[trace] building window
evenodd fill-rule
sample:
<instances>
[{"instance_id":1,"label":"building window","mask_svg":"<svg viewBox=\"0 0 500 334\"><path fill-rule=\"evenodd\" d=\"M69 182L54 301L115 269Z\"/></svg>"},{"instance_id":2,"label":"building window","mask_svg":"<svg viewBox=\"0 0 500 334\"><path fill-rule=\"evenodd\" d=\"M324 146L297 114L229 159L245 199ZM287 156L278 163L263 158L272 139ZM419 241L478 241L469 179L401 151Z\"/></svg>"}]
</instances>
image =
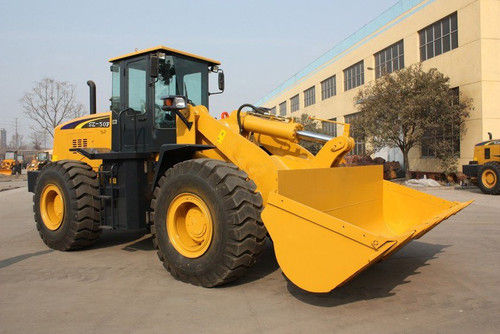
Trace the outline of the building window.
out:
<instances>
[{"instance_id":1,"label":"building window","mask_svg":"<svg viewBox=\"0 0 500 334\"><path fill-rule=\"evenodd\" d=\"M356 131L353 131L352 136L354 138L355 142L355 147L350 151L348 155L365 155L366 153L365 140L364 136L358 134L357 136ZM344 117L345 119L345 123L350 123L360 114L358 113L353 113L355 114L345 115Z\"/></svg>"},{"instance_id":2,"label":"building window","mask_svg":"<svg viewBox=\"0 0 500 334\"><path fill-rule=\"evenodd\" d=\"M334 75L321 82L321 90L322 100L324 100L335 95L336 95L336 76Z\"/></svg>"},{"instance_id":3,"label":"building window","mask_svg":"<svg viewBox=\"0 0 500 334\"><path fill-rule=\"evenodd\" d=\"M270 110L270 114L272 115L276 115L276 107L272 107Z\"/></svg>"},{"instance_id":4,"label":"building window","mask_svg":"<svg viewBox=\"0 0 500 334\"><path fill-rule=\"evenodd\" d=\"M315 86L314 86L304 91L304 105L305 107L315 104Z\"/></svg>"},{"instance_id":5,"label":"building window","mask_svg":"<svg viewBox=\"0 0 500 334\"><path fill-rule=\"evenodd\" d=\"M352 89L361 85L364 84L364 61L361 61L349 67L344 70L344 90L346 91Z\"/></svg>"},{"instance_id":6,"label":"building window","mask_svg":"<svg viewBox=\"0 0 500 334\"><path fill-rule=\"evenodd\" d=\"M374 55L375 59L375 70L376 78L378 78L385 74L388 74L400 69L404 68L404 47L403 40L402 40L380 51Z\"/></svg>"},{"instance_id":7,"label":"building window","mask_svg":"<svg viewBox=\"0 0 500 334\"><path fill-rule=\"evenodd\" d=\"M419 31L420 41L420 55L421 61L423 61L454 49L458 47L458 34L457 13L455 13Z\"/></svg>"},{"instance_id":8,"label":"building window","mask_svg":"<svg viewBox=\"0 0 500 334\"><path fill-rule=\"evenodd\" d=\"M421 157L437 157L436 153L434 149L434 146L437 140L444 140L449 141L451 147L453 151L452 153L460 154L460 130L453 126L449 125L443 125L443 127L433 131L427 131L424 135L422 139L421 145ZM451 88L451 93L454 97L454 100L458 102L459 96L459 87Z\"/></svg>"},{"instance_id":9,"label":"building window","mask_svg":"<svg viewBox=\"0 0 500 334\"><path fill-rule=\"evenodd\" d=\"M279 104L279 112L280 116L286 116L287 111L286 108L286 101Z\"/></svg>"},{"instance_id":10,"label":"building window","mask_svg":"<svg viewBox=\"0 0 500 334\"><path fill-rule=\"evenodd\" d=\"M326 134L331 135L329 136L336 137L337 135L337 125L336 123L326 122L322 122L322 131ZM334 118L331 118L330 121L335 121L338 119Z\"/></svg>"},{"instance_id":11,"label":"building window","mask_svg":"<svg viewBox=\"0 0 500 334\"><path fill-rule=\"evenodd\" d=\"M298 94L294 96L290 99L291 107L291 111L292 113L299 110L299 94Z\"/></svg>"}]
</instances>

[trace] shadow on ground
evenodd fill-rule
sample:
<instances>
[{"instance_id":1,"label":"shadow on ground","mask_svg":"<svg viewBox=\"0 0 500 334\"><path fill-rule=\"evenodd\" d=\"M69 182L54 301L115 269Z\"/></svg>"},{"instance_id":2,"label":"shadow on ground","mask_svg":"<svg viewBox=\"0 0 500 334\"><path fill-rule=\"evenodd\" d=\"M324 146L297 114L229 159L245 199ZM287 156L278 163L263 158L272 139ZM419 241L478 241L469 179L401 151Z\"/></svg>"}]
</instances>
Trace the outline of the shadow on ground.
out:
<instances>
[{"instance_id":1,"label":"shadow on ground","mask_svg":"<svg viewBox=\"0 0 500 334\"><path fill-rule=\"evenodd\" d=\"M287 282L287 288L291 295L301 301L312 305L324 307L331 307L350 303L358 301L389 297L395 294L392 290L396 287L410 282L409 277L419 274L418 269L425 266L449 245L444 245L413 241L388 259L372 266L344 285L327 294L316 294L305 291L297 287L291 282ZM111 231L104 231L99 242L92 247L96 249L123 245L122 250L130 252L141 251L153 251L152 236L144 231L125 232ZM255 265L242 277L238 280L220 287L222 289L243 285L262 279L280 268L276 260L272 243L268 241L263 253ZM39 255L36 253L29 254L5 260L0 262L0 269L5 261L9 266L12 261L18 262L27 257ZM44 253L39 251L40 255Z\"/></svg>"},{"instance_id":2,"label":"shadow on ground","mask_svg":"<svg viewBox=\"0 0 500 334\"><path fill-rule=\"evenodd\" d=\"M130 252L141 251L154 251L152 240L152 236L145 231L103 231L99 240L91 249L99 249L116 246L122 246L122 250ZM267 241L265 249L255 265L249 269L247 273L243 277L236 281L221 287L222 288L236 286L249 283L260 279L270 274L278 269L279 267L274 254L274 250L270 241Z\"/></svg>"},{"instance_id":3,"label":"shadow on ground","mask_svg":"<svg viewBox=\"0 0 500 334\"><path fill-rule=\"evenodd\" d=\"M138 240L130 244L129 244L122 248L124 250L129 252L142 251L153 251L154 249L152 239L152 235L148 234L149 235L145 235Z\"/></svg>"},{"instance_id":4,"label":"shadow on ground","mask_svg":"<svg viewBox=\"0 0 500 334\"><path fill-rule=\"evenodd\" d=\"M454 189L466 192L474 193L479 194L483 194L483 193L479 188L478 186L473 186L469 187L464 187L456 188Z\"/></svg>"},{"instance_id":5,"label":"shadow on ground","mask_svg":"<svg viewBox=\"0 0 500 334\"><path fill-rule=\"evenodd\" d=\"M14 264L32 257L34 257L46 254L53 252L55 250L49 249L47 250L29 253L24 254L5 259L0 261L0 269L7 267Z\"/></svg>"},{"instance_id":6,"label":"shadow on ground","mask_svg":"<svg viewBox=\"0 0 500 334\"><path fill-rule=\"evenodd\" d=\"M122 231L104 230L101 234L99 240L89 249L98 249L105 248L132 243L131 245L127 245L123 248L129 247L136 243L143 243L143 238L146 234L146 230L126 231ZM152 251L152 244L151 249Z\"/></svg>"},{"instance_id":7,"label":"shadow on ground","mask_svg":"<svg viewBox=\"0 0 500 334\"><path fill-rule=\"evenodd\" d=\"M384 261L376 264L370 267L342 286L337 288L329 293L321 294L316 294L305 291L295 286L295 285L289 281L287 287L289 292L296 298L301 301L312 305L324 307L333 307L358 301L389 297L395 294L392 290L396 287L410 282L409 277L420 273L417 269L428 265L428 261L433 259L450 245L441 245L414 241Z\"/></svg>"}]
</instances>

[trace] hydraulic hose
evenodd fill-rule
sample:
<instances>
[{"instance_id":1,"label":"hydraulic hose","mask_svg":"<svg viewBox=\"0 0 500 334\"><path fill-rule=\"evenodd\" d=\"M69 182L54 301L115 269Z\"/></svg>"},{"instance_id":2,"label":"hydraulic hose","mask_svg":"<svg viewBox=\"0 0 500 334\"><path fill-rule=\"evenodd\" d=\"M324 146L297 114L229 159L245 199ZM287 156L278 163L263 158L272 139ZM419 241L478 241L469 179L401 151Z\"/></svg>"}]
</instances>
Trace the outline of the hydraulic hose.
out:
<instances>
[{"instance_id":1,"label":"hydraulic hose","mask_svg":"<svg viewBox=\"0 0 500 334\"><path fill-rule=\"evenodd\" d=\"M240 114L243 108L248 107L250 108L257 113L264 115L266 113L262 110L265 108L260 108L250 104L244 104L240 106L237 111L237 122L240 134L241 133L242 133L241 117Z\"/></svg>"}]
</instances>

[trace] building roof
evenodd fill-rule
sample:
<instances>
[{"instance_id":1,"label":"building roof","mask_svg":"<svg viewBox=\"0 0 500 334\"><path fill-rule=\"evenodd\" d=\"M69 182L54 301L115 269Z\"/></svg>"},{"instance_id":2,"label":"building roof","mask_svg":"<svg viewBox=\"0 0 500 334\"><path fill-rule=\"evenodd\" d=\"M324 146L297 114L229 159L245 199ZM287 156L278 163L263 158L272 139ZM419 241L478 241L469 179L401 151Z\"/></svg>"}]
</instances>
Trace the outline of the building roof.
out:
<instances>
[{"instance_id":1,"label":"building roof","mask_svg":"<svg viewBox=\"0 0 500 334\"><path fill-rule=\"evenodd\" d=\"M265 96L256 102L255 105L262 105L269 101L298 83L310 75L315 73L346 55L380 34L437 0L399 0L398 2L374 19L339 43L301 70L285 81Z\"/></svg>"},{"instance_id":2,"label":"building roof","mask_svg":"<svg viewBox=\"0 0 500 334\"><path fill-rule=\"evenodd\" d=\"M147 53L158 51L165 51L171 53L185 56L201 60L208 63L212 65L218 65L222 64L218 61L207 58L186 52L167 47L160 45L151 48L140 50L125 54L121 56L109 59L109 62L113 62L124 59Z\"/></svg>"}]
</instances>

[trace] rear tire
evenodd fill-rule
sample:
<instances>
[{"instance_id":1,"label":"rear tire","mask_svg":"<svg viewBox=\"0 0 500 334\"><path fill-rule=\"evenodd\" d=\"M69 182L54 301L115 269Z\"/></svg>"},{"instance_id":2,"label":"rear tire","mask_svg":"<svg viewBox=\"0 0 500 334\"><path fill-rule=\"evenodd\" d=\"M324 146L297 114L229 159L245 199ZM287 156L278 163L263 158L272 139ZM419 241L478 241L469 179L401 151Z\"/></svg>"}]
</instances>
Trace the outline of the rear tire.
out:
<instances>
[{"instance_id":1,"label":"rear tire","mask_svg":"<svg viewBox=\"0 0 500 334\"><path fill-rule=\"evenodd\" d=\"M265 246L266 230L261 220L262 200L261 195L255 192L256 187L253 181L249 180L247 174L240 170L233 164L211 159L196 159L182 162L169 169L160 180L155 190L152 202L153 214L153 223L152 227L153 243L164 266L176 279L196 285L212 287L224 284L241 277L256 261ZM200 242L201 255L197 253L183 255L175 241L174 233L168 222L179 198L193 196L203 209L210 212L208 220L211 224L209 245L203 249L204 242Z\"/></svg>"},{"instance_id":2,"label":"rear tire","mask_svg":"<svg viewBox=\"0 0 500 334\"><path fill-rule=\"evenodd\" d=\"M480 168L477 180L479 187L483 193L496 195L500 194L500 162L487 162Z\"/></svg>"},{"instance_id":3,"label":"rear tire","mask_svg":"<svg viewBox=\"0 0 500 334\"><path fill-rule=\"evenodd\" d=\"M89 165L79 161L63 160L47 164L42 170L36 184L35 193L33 197L34 203L35 222L41 238L47 246L53 249L65 251L78 249L92 245L98 240L101 231L100 226L99 211L100 207L98 182L96 174ZM62 205L59 222L49 216L55 216L54 209L48 210L46 206L50 196L59 196Z\"/></svg>"}]
</instances>

